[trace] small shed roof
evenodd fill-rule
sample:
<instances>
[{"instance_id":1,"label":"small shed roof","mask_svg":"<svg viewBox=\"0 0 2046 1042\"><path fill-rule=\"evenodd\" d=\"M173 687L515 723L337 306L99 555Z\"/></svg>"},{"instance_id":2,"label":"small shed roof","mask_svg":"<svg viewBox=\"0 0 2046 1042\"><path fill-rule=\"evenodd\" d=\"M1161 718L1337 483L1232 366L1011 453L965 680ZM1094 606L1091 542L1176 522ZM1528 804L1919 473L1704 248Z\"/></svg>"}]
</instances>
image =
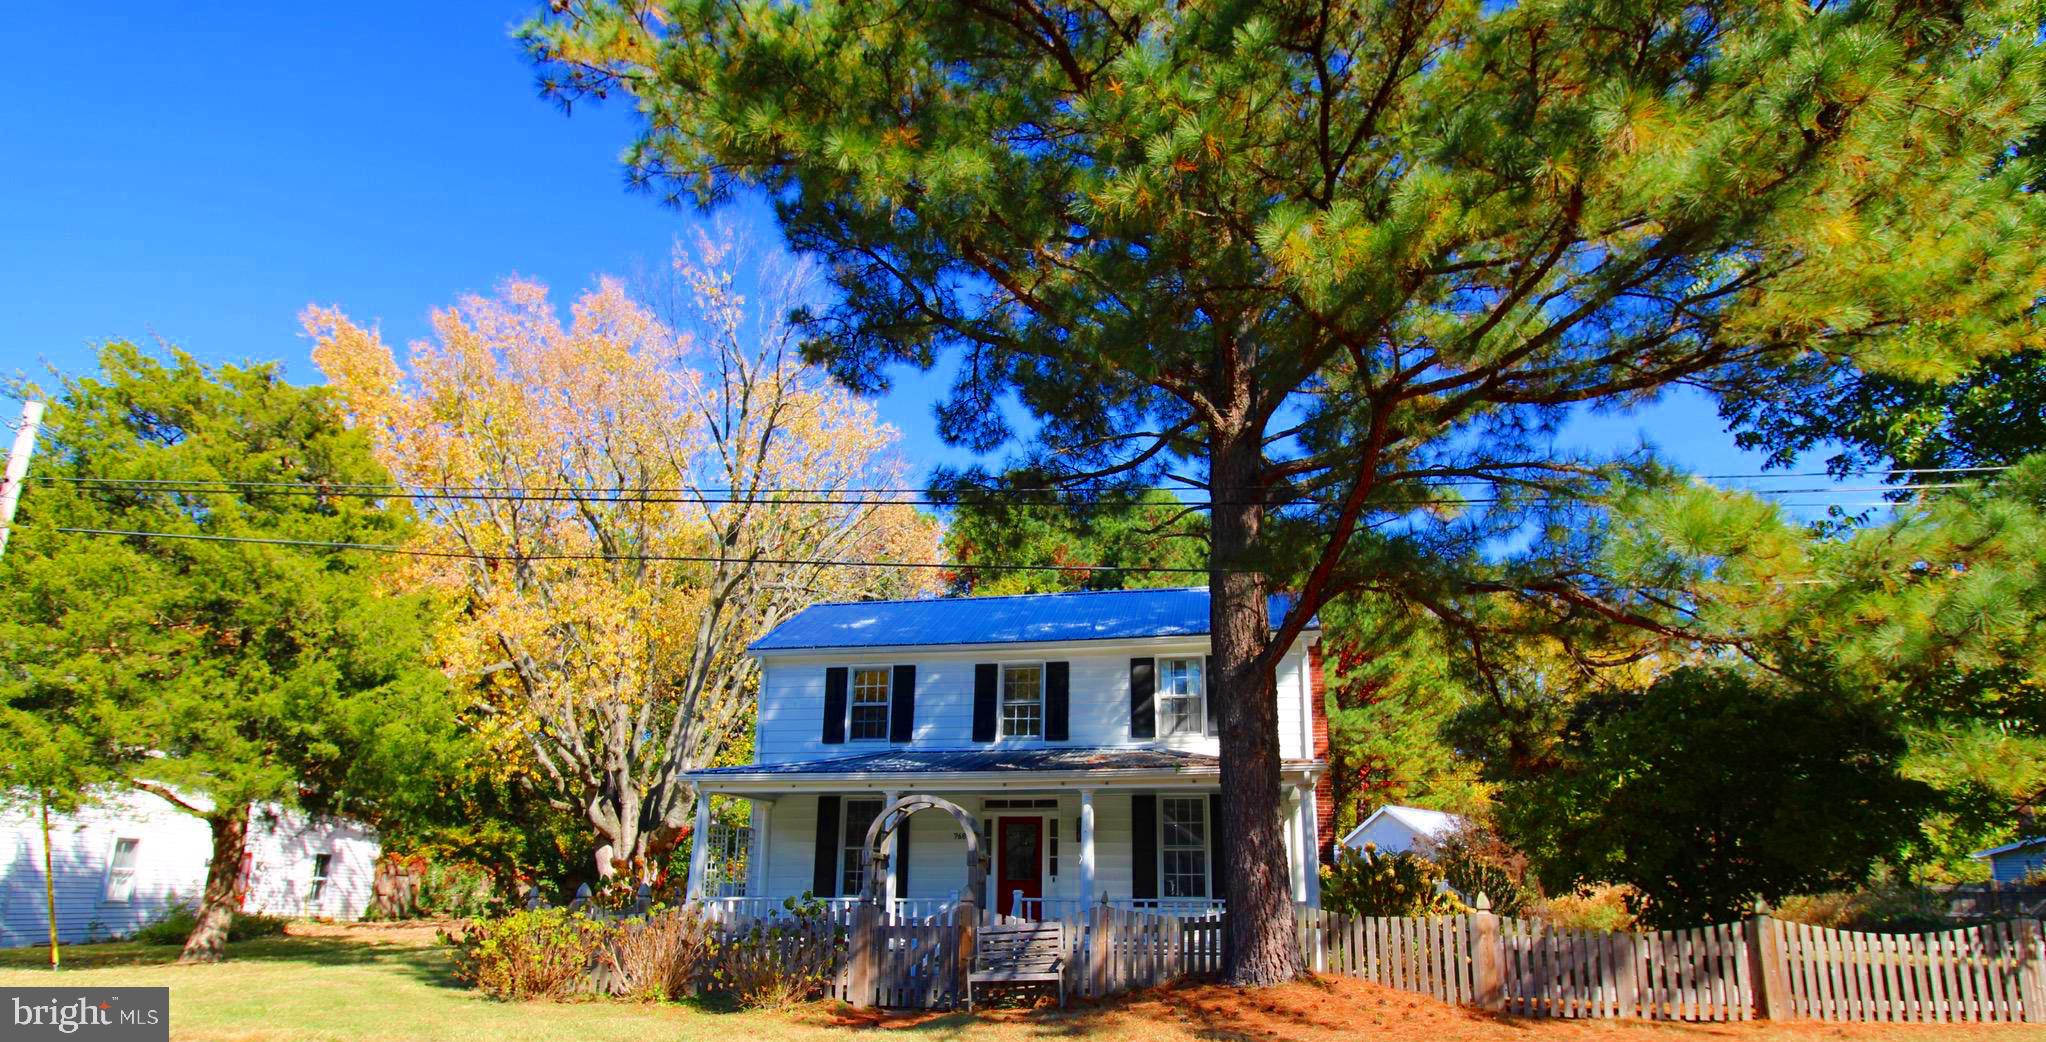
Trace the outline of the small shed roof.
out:
<instances>
[{"instance_id":1,"label":"small shed roof","mask_svg":"<svg viewBox=\"0 0 2046 1042\"><path fill-rule=\"evenodd\" d=\"M1999 855L2046 844L2046 836L2023 839L1972 853L1969 857L1977 859L1985 859Z\"/></svg>"},{"instance_id":2,"label":"small shed roof","mask_svg":"<svg viewBox=\"0 0 2046 1042\"><path fill-rule=\"evenodd\" d=\"M1375 822L1382 818L1388 818L1406 827L1418 836L1433 840L1446 836L1462 827L1466 821L1460 816L1436 810L1402 805L1385 805L1376 810L1341 840L1342 845L1347 846Z\"/></svg>"}]
</instances>

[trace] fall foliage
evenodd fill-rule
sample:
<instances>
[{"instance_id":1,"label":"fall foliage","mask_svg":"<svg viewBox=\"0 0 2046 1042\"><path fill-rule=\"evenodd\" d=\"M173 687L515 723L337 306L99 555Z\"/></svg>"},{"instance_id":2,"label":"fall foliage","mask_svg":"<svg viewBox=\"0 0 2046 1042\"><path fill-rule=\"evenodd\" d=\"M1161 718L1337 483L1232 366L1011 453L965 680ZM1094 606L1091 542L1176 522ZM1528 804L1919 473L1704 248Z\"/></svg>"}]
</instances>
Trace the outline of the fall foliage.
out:
<instances>
[{"instance_id":1,"label":"fall foliage","mask_svg":"<svg viewBox=\"0 0 2046 1042\"><path fill-rule=\"evenodd\" d=\"M521 280L434 314L435 340L415 343L403 364L376 334L334 309L310 308L303 322L318 343L314 354L401 483L421 497L419 549L413 580L458 595L463 609L439 650L448 672L472 682L492 741L521 758L555 801L583 815L598 835L597 870L608 877L621 859L650 870L679 840L694 803L680 773L709 764L747 732L755 669L744 646L811 601L918 593L934 577L903 569L830 567L842 560L929 560L935 553L934 521L862 490L903 485L903 465L888 452L897 435L864 403L800 363L782 317L805 290L801 268L767 275L757 309L735 286L739 256L730 244L706 240L674 261L679 315L666 322L610 279L579 298L563 325L540 284Z\"/></svg>"}]
</instances>

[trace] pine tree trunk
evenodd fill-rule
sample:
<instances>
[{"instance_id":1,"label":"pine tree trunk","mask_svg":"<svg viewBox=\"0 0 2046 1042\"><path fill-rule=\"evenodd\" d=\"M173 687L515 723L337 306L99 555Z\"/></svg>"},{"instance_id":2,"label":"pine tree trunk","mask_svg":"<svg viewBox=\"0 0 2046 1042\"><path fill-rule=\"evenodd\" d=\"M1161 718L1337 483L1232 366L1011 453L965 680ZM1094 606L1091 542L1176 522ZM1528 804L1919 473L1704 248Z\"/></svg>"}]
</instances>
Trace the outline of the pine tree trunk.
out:
<instances>
[{"instance_id":1,"label":"pine tree trunk","mask_svg":"<svg viewBox=\"0 0 2046 1042\"><path fill-rule=\"evenodd\" d=\"M1299 977L1304 969L1296 941L1287 859L1281 826L1281 776L1275 675L1256 661L1271 636L1264 575L1244 570L1251 563L1262 520L1261 449L1256 431L1217 432L1211 444L1211 562L1211 633L1215 691L1219 693L1220 777L1226 864L1222 866L1227 912L1225 919L1225 982L1241 986L1273 985Z\"/></svg>"},{"instance_id":2,"label":"pine tree trunk","mask_svg":"<svg viewBox=\"0 0 2046 1042\"><path fill-rule=\"evenodd\" d=\"M227 813L207 818L212 837L212 851L203 897L197 915L197 921L179 957L180 963L211 963L223 958L237 904L235 891L246 847L249 808L240 806Z\"/></svg>"}]
</instances>

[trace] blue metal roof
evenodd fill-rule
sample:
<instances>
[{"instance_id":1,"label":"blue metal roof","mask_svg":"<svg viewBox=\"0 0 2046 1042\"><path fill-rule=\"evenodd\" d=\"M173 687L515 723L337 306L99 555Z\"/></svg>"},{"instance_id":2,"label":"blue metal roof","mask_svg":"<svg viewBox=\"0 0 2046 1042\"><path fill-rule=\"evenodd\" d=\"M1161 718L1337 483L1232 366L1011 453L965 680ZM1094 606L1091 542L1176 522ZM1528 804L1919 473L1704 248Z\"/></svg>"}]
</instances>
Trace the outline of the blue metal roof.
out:
<instances>
[{"instance_id":1,"label":"blue metal roof","mask_svg":"<svg viewBox=\"0 0 2046 1042\"><path fill-rule=\"evenodd\" d=\"M1017 643L1203 636L1209 632L1209 592L1206 587L816 604L799 613L750 645L753 651ZM1282 594L1269 599L1272 624L1281 624L1292 601ZM1309 620L1308 628L1318 628L1318 620Z\"/></svg>"},{"instance_id":2,"label":"blue metal roof","mask_svg":"<svg viewBox=\"0 0 2046 1042\"><path fill-rule=\"evenodd\" d=\"M2046 844L2046 836L2021 839L1995 847L1974 852L1968 856L1975 859L1988 858L2040 845Z\"/></svg>"}]
</instances>

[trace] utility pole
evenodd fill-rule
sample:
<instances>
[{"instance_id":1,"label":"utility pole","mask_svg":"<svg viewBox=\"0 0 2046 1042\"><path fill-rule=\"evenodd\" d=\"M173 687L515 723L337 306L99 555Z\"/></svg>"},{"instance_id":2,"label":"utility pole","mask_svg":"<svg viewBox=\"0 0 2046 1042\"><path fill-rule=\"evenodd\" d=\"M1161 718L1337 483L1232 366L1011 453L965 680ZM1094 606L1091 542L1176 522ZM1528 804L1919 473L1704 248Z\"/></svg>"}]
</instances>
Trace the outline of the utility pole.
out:
<instances>
[{"instance_id":1,"label":"utility pole","mask_svg":"<svg viewBox=\"0 0 2046 1042\"><path fill-rule=\"evenodd\" d=\"M7 460L4 483L0 483L0 554L4 554L29 462L45 409L42 402L25 400L16 437ZM50 969L60 970L59 930L54 886L48 794L45 790L40 801L41 830L44 848L44 866L46 909L49 929Z\"/></svg>"},{"instance_id":2,"label":"utility pole","mask_svg":"<svg viewBox=\"0 0 2046 1042\"><path fill-rule=\"evenodd\" d=\"M49 938L50 969L54 971L61 969L60 960L59 931L57 919L53 872L48 796L46 791L41 801L41 824L44 849L44 869ZM4 536L4 531L0 531L0 536Z\"/></svg>"},{"instance_id":3,"label":"utility pole","mask_svg":"<svg viewBox=\"0 0 2046 1042\"><path fill-rule=\"evenodd\" d=\"M23 405L21 420L6 465L4 484L0 484L0 555L4 553L11 530L22 486L45 409L43 403L36 401L25 401Z\"/></svg>"}]
</instances>

